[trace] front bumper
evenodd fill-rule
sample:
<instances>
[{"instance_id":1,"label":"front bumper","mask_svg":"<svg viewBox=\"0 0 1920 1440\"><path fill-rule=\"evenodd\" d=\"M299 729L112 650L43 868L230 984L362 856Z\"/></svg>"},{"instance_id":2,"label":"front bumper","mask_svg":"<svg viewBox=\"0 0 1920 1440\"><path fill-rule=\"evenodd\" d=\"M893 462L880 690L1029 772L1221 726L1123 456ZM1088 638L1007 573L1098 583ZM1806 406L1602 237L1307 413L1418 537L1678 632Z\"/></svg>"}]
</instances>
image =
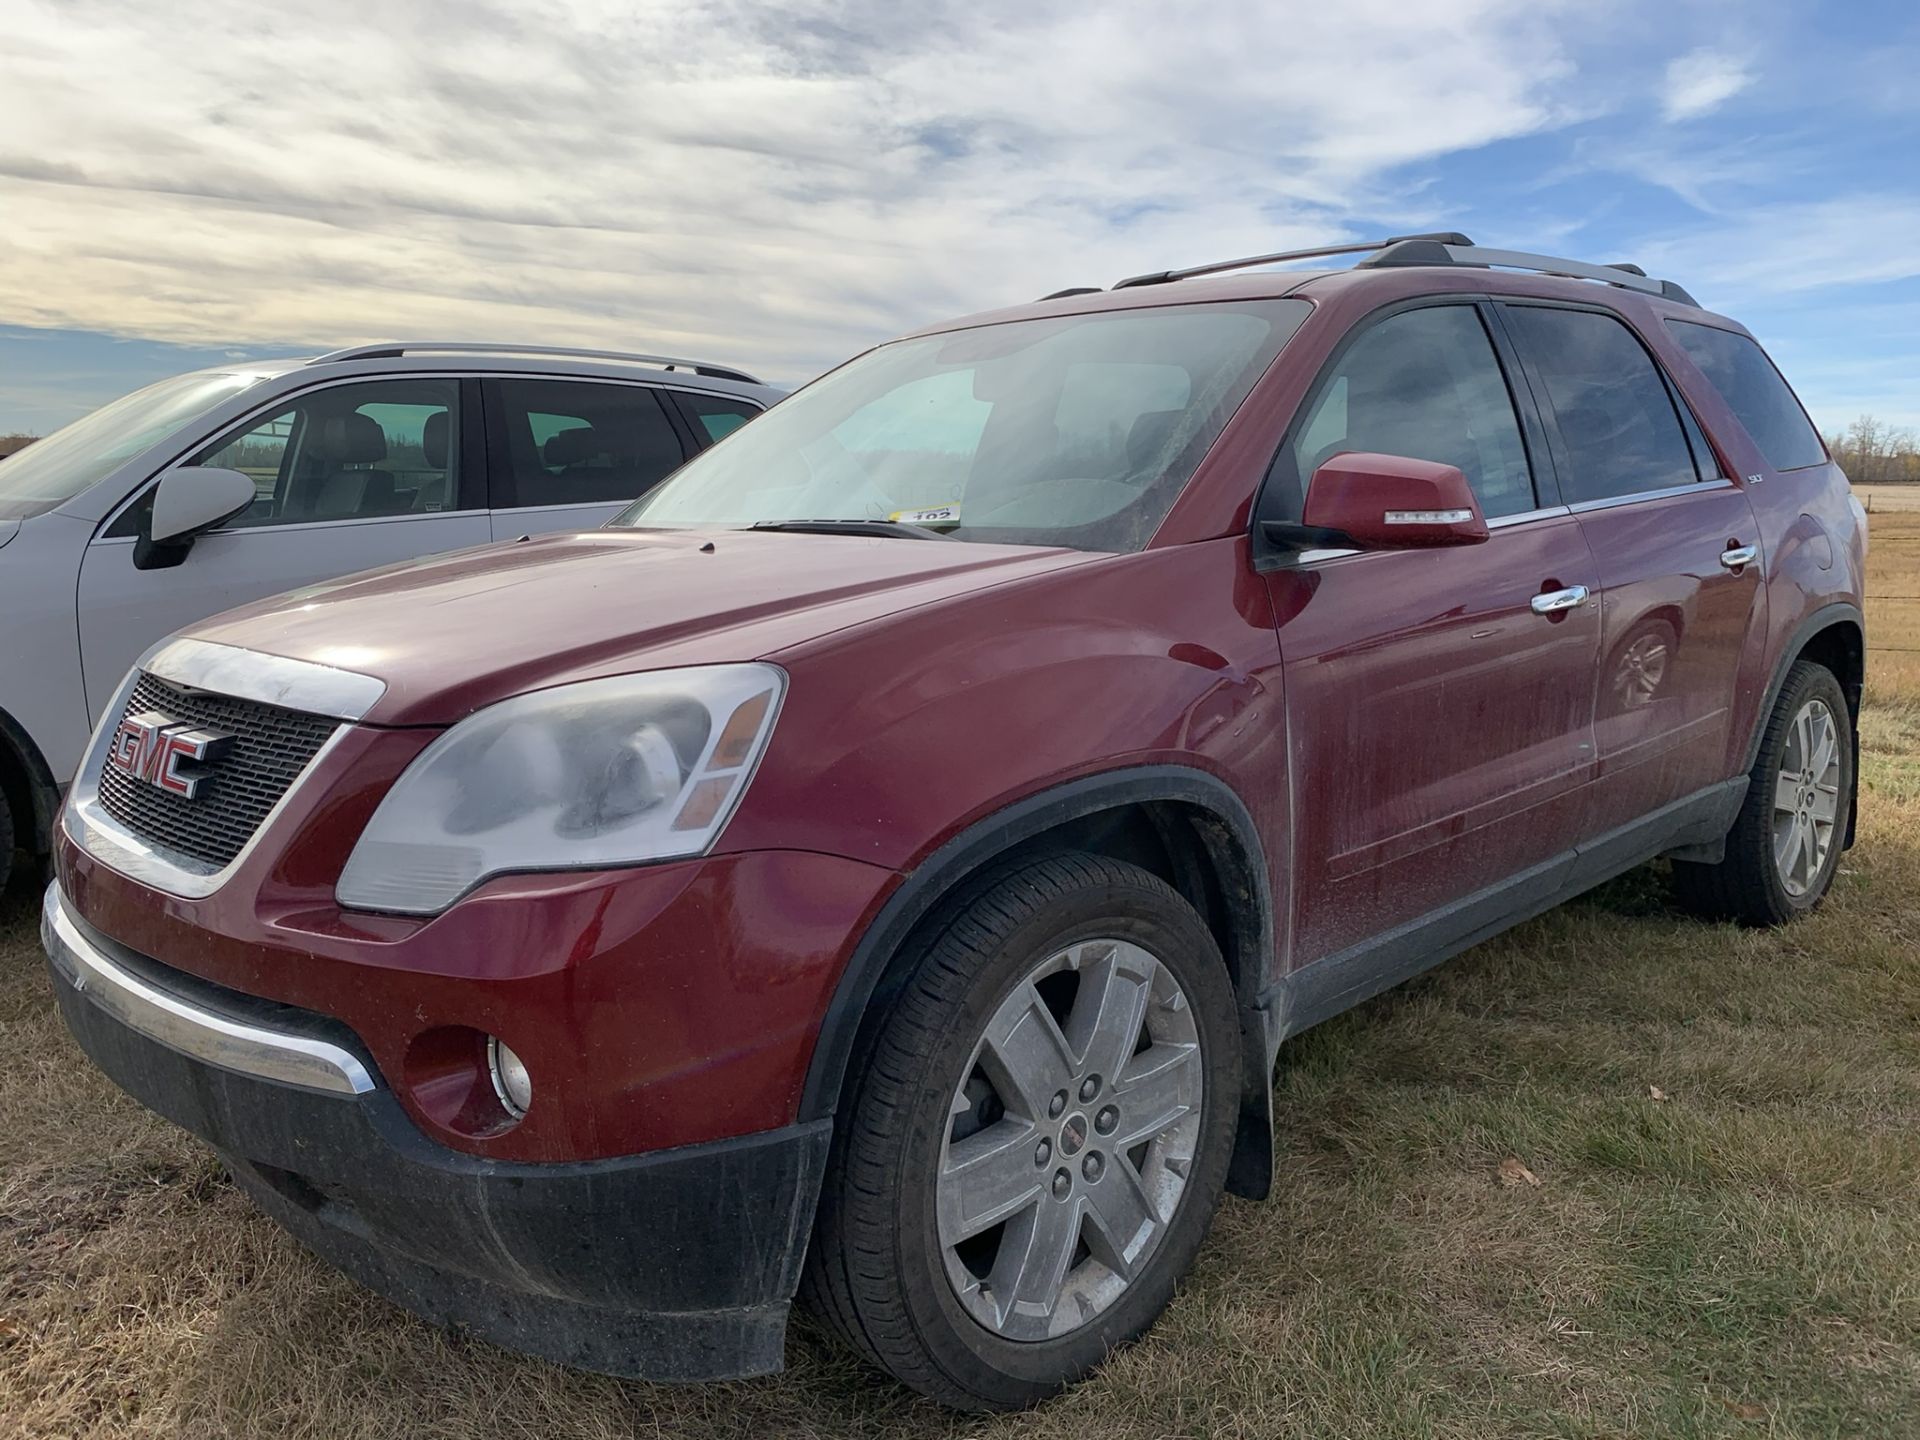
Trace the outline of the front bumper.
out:
<instances>
[{"instance_id":1,"label":"front bumper","mask_svg":"<svg viewBox=\"0 0 1920 1440\"><path fill-rule=\"evenodd\" d=\"M310 1248L371 1288L437 1323L457 1326L514 1349L586 1369L653 1379L693 1380L746 1376L780 1369L786 1316L797 1282L831 1133L824 1121L633 1157L570 1163L512 1163L473 1156L433 1143L414 1125L351 1032L322 1016L240 994L159 966L98 934L71 912L57 885L49 889L41 923L58 1001L69 1026L94 1063L134 1098L212 1144L260 1206Z\"/></svg>"}]
</instances>

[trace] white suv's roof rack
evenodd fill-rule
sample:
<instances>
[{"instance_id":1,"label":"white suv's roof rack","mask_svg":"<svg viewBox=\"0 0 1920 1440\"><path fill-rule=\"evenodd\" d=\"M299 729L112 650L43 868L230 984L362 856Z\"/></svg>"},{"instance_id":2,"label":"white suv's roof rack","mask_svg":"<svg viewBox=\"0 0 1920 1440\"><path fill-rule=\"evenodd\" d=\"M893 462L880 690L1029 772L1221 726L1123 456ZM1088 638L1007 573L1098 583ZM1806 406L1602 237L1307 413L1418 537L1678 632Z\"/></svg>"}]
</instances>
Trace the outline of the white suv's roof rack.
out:
<instances>
[{"instance_id":1,"label":"white suv's roof rack","mask_svg":"<svg viewBox=\"0 0 1920 1440\"><path fill-rule=\"evenodd\" d=\"M764 384L759 378L738 368L695 359L634 352L532 345L462 342L421 341L417 342L379 342L345 348L324 354L306 362L313 365L363 359L396 358L409 354L434 353L528 355L623 361L691 371L696 374L754 384Z\"/></svg>"}]
</instances>

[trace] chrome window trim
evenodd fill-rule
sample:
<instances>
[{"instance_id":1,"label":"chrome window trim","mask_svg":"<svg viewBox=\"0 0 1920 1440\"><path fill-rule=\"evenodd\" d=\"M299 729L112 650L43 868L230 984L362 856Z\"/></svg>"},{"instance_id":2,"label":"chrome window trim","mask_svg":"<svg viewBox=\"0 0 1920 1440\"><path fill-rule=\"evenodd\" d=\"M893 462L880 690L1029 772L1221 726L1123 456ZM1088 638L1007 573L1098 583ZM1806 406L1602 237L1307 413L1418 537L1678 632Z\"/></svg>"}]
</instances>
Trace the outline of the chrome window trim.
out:
<instances>
[{"instance_id":1,"label":"chrome window trim","mask_svg":"<svg viewBox=\"0 0 1920 1440\"><path fill-rule=\"evenodd\" d=\"M180 898L199 899L215 893L250 857L307 778L346 736L348 725L362 717L385 692L385 682L363 674L206 641L180 639L161 642L138 660L104 709L67 796L61 825L68 838L90 856L132 880ZM134 834L106 811L99 798L99 781L110 744L131 693L143 672L175 683L261 703L328 716L345 722L320 747L231 860L219 867Z\"/></svg>"},{"instance_id":2,"label":"chrome window trim","mask_svg":"<svg viewBox=\"0 0 1920 1440\"><path fill-rule=\"evenodd\" d=\"M1731 480L1721 477L1653 490L1572 503L1568 508L1576 515L1633 504L1705 492L1737 488Z\"/></svg>"},{"instance_id":3,"label":"chrome window trim","mask_svg":"<svg viewBox=\"0 0 1920 1440\"><path fill-rule=\"evenodd\" d=\"M57 881L48 888L42 910L41 940L51 962L77 992L124 1025L163 1046L225 1070L319 1092L355 1096L374 1091L378 1083L361 1060L345 1048L323 1040L278 1031L237 1020L185 1000L131 972L83 934L69 912Z\"/></svg>"},{"instance_id":4,"label":"chrome window trim","mask_svg":"<svg viewBox=\"0 0 1920 1440\"><path fill-rule=\"evenodd\" d=\"M1553 505L1488 519L1486 523L1490 531L1545 519L1567 516L1572 513L1570 507L1563 505Z\"/></svg>"}]
</instances>

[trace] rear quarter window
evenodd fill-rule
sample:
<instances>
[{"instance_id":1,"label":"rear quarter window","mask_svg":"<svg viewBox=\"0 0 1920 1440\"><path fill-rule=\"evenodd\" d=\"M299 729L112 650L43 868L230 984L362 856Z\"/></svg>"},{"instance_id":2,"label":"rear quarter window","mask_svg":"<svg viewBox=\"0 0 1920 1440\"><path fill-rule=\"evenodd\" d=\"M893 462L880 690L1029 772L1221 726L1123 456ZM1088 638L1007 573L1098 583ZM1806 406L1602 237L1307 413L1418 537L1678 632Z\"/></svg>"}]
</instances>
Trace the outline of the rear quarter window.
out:
<instances>
[{"instance_id":1,"label":"rear quarter window","mask_svg":"<svg viewBox=\"0 0 1920 1440\"><path fill-rule=\"evenodd\" d=\"M1827 458L1824 445L1786 381L1759 345L1744 335L1692 322L1669 320L1668 325L1677 341L1721 395L1774 469L1784 471L1822 464Z\"/></svg>"}]
</instances>

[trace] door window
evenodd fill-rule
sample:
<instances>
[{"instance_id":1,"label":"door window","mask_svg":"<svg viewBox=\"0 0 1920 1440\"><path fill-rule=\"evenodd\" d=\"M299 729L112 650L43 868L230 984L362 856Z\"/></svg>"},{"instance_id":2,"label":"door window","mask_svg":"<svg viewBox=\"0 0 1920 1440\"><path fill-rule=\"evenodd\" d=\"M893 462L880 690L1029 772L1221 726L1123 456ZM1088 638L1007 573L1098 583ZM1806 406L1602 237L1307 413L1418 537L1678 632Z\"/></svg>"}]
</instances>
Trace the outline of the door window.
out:
<instances>
[{"instance_id":1,"label":"door window","mask_svg":"<svg viewBox=\"0 0 1920 1440\"><path fill-rule=\"evenodd\" d=\"M650 388L636 385L548 380L503 379L493 383L488 408L497 411L505 449L494 458L494 508L625 503L639 497L679 466L685 458L684 448L659 396Z\"/></svg>"},{"instance_id":2,"label":"door window","mask_svg":"<svg viewBox=\"0 0 1920 1440\"><path fill-rule=\"evenodd\" d=\"M1563 448L1559 476L1563 498L1570 504L1610 499L1695 483L1701 477L1669 385L1643 344L1619 319L1598 312L1516 305L1506 308L1506 318L1544 387Z\"/></svg>"},{"instance_id":3,"label":"door window","mask_svg":"<svg viewBox=\"0 0 1920 1440\"><path fill-rule=\"evenodd\" d=\"M190 458L189 464L237 469L254 479L256 503L224 526L228 529L385 517L457 509L459 462L459 381L451 379L383 379L322 388L303 394L270 415L245 421ZM111 535L134 535L151 511L154 486L107 531Z\"/></svg>"},{"instance_id":4,"label":"door window","mask_svg":"<svg viewBox=\"0 0 1920 1440\"><path fill-rule=\"evenodd\" d=\"M1676 339L1724 399L1774 469L1783 471L1821 464L1827 459L1826 448L1785 380L1756 342L1741 334L1691 322L1669 320L1669 328Z\"/></svg>"},{"instance_id":5,"label":"door window","mask_svg":"<svg viewBox=\"0 0 1920 1440\"><path fill-rule=\"evenodd\" d=\"M1369 327L1334 361L1291 445L1296 474L1303 489L1320 463L1343 452L1370 452L1428 460L1461 469L1488 518L1524 512L1537 506L1525 447L1504 374L1478 311L1470 305L1441 305L1400 312Z\"/></svg>"},{"instance_id":6,"label":"door window","mask_svg":"<svg viewBox=\"0 0 1920 1440\"><path fill-rule=\"evenodd\" d=\"M717 442L761 413L761 407L745 399L688 392L676 392L674 396L702 447Z\"/></svg>"}]
</instances>

